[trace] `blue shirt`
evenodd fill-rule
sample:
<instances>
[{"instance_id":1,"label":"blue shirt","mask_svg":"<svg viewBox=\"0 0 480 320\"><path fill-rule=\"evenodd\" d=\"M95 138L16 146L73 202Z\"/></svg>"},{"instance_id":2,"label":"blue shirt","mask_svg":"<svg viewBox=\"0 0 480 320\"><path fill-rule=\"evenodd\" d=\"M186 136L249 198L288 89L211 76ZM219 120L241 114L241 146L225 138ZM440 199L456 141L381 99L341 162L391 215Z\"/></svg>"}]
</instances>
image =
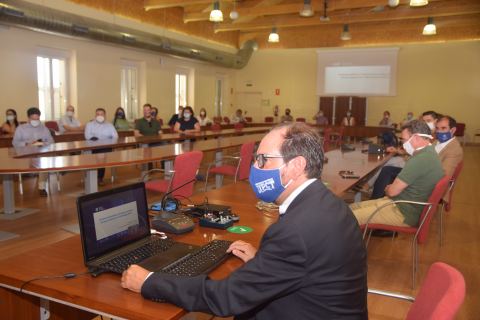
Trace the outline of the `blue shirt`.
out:
<instances>
[{"instance_id":1,"label":"blue shirt","mask_svg":"<svg viewBox=\"0 0 480 320\"><path fill-rule=\"evenodd\" d=\"M100 140L117 139L118 138L118 134L116 130L112 124L108 122L98 123L97 121L93 120L86 124L85 132L85 136L86 140L90 140L92 137L96 137Z\"/></svg>"},{"instance_id":2,"label":"blue shirt","mask_svg":"<svg viewBox=\"0 0 480 320\"><path fill-rule=\"evenodd\" d=\"M11 144L15 147L22 147L37 141L40 140L45 144L49 144L54 143L52 136L48 128L41 123L39 126L35 127L28 123L20 125L16 130Z\"/></svg>"}]
</instances>

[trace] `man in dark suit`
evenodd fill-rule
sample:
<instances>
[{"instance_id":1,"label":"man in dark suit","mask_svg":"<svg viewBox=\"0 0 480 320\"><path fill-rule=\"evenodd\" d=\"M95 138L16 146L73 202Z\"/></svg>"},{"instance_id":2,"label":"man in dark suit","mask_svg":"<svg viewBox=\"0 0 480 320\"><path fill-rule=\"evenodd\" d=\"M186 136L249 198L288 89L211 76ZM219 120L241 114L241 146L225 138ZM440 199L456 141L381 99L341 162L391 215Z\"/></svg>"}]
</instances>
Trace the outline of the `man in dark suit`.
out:
<instances>
[{"instance_id":1,"label":"man in dark suit","mask_svg":"<svg viewBox=\"0 0 480 320\"><path fill-rule=\"evenodd\" d=\"M153 300L163 299L190 311L202 311L221 316L235 316L240 319L367 319L367 277L366 252L357 222L348 206L328 190L320 180L324 157L320 138L314 130L302 123L293 123L278 126L265 136L260 144L250 176L250 182L254 191L261 200L279 203L280 218L266 230L258 251L251 245L242 241L235 242L227 249L246 263L224 280L211 280L205 275L193 277L181 277L159 273L150 273L138 266L131 266L122 276L122 286Z\"/></svg>"}]
</instances>

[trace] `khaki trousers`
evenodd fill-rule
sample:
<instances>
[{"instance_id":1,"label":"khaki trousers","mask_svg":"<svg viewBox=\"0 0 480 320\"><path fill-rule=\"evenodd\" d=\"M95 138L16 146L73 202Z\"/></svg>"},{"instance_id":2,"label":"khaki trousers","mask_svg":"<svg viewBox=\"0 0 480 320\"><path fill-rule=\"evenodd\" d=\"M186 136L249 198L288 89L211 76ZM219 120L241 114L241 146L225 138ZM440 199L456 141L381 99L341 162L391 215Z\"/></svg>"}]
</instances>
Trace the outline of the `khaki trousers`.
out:
<instances>
[{"instance_id":1,"label":"khaki trousers","mask_svg":"<svg viewBox=\"0 0 480 320\"><path fill-rule=\"evenodd\" d=\"M354 214L359 224L360 225L364 225L376 209L392 201L389 197L384 197L379 199L364 201L351 204L350 207ZM371 223L375 223L388 225L395 226L401 226L410 227L404 221L404 217L397 206L394 204L385 207L380 210L376 214L370 222Z\"/></svg>"}]
</instances>

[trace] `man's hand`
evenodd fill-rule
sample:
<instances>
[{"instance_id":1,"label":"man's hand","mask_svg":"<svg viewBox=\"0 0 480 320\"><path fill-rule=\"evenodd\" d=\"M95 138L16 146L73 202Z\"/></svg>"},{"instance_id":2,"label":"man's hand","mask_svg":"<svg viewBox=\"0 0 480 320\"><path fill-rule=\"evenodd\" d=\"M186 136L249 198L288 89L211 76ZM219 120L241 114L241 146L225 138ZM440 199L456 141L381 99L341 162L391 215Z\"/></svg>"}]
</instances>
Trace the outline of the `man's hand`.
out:
<instances>
[{"instance_id":1,"label":"man's hand","mask_svg":"<svg viewBox=\"0 0 480 320\"><path fill-rule=\"evenodd\" d=\"M245 262L247 262L252 259L255 255L257 251L257 249L255 248L250 244L240 240L238 240L231 244L229 248L227 250L228 253L232 253L236 256L238 257Z\"/></svg>"},{"instance_id":2,"label":"man's hand","mask_svg":"<svg viewBox=\"0 0 480 320\"><path fill-rule=\"evenodd\" d=\"M127 270L123 272L121 280L121 285L122 287L138 293L140 293L143 284L147 276L151 272L137 265L131 265Z\"/></svg>"}]
</instances>

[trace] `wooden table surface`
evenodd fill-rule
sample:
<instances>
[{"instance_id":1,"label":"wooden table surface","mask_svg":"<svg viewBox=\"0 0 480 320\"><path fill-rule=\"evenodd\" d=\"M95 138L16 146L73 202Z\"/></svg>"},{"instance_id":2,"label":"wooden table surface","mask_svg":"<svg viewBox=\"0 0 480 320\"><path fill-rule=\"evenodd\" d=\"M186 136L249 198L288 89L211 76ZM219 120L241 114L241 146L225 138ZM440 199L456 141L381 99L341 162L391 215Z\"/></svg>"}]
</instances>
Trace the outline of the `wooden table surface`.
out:
<instances>
[{"instance_id":1,"label":"wooden table surface","mask_svg":"<svg viewBox=\"0 0 480 320\"><path fill-rule=\"evenodd\" d=\"M144 299L139 295L120 288L120 276L112 274L103 274L96 278L86 275L67 280L63 279L41 280L32 282L25 287L25 292L31 295L59 301L87 311L123 318L142 319L174 319L180 317L184 312L181 308L165 303L155 303ZM80 274L88 271L83 263L80 236L75 236L63 241L4 260L0 266L0 286L17 291L23 282L36 277L48 275L59 275L69 272ZM224 230L196 227L193 232L178 236L173 236L174 240L201 245L214 239L243 240L257 246L266 228L276 220L276 214L264 214L255 208L257 200L248 182L242 181L212 191L195 195L191 198L194 203L202 203L206 195L210 203L232 205L232 211L240 215L240 222L236 224L253 227L253 232L241 235L230 233ZM353 152L343 153L338 150L327 152L328 162L324 167L322 179L335 194L340 195L359 180L353 179L343 179L338 174L338 170L348 169L363 177L385 162L389 157L379 157L361 153L359 148ZM239 259L232 257L209 275L215 279L224 278L242 264ZM156 153L163 148L172 146L144 149ZM214 149L216 140L200 142L210 144ZM247 138L245 137L235 137L228 140Z\"/></svg>"}]
</instances>

